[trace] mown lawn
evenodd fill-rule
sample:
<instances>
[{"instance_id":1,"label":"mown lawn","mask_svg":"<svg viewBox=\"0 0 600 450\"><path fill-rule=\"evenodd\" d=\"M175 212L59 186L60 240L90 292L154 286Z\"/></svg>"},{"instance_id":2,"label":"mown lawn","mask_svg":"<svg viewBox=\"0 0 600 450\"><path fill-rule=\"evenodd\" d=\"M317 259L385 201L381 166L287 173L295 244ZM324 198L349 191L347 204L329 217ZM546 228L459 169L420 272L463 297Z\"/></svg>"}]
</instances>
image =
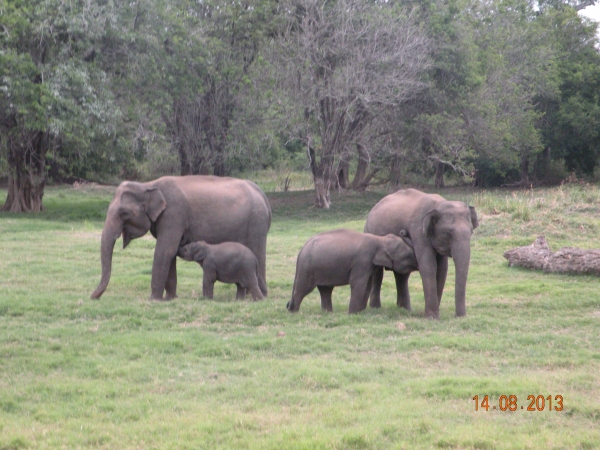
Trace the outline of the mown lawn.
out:
<instances>
[{"instance_id":1,"label":"mown lawn","mask_svg":"<svg viewBox=\"0 0 600 450\"><path fill-rule=\"evenodd\" d=\"M600 249L600 190L592 186L573 186L546 190L486 192L456 189L441 192L446 198L467 201L477 208L481 222L473 238L466 318L454 318L453 271L451 267L438 322L424 319L424 302L418 273L411 276L412 314L396 308L392 276L385 278L381 309L348 316L348 288L334 289L334 313L321 312L317 291L306 298L298 314L289 314L284 307L291 294L297 251L313 233L341 227L362 230L367 211L385 194L377 193L333 195L331 211L314 210L310 191L268 193L275 214L268 241L268 300L236 302L234 286L218 284L214 301L201 298L201 270L196 263L179 262L179 298L168 303L148 301L154 240L149 236L132 242L126 250L115 247L112 282L99 302L88 298L100 279L99 238L112 189L93 187L48 189L45 197L46 213L27 215L0 214L0 449L40 448L205 449L382 449L407 448L501 449L508 448L600 449L600 279L592 277L545 274L507 267L503 251L529 243L543 233L554 250L566 245ZM551 397L553 410L527 411L529 395ZM517 396L517 411L500 411L500 396ZM475 396L489 396L489 411L475 409ZM563 399L563 411L555 411L559 394Z\"/></svg>"}]
</instances>

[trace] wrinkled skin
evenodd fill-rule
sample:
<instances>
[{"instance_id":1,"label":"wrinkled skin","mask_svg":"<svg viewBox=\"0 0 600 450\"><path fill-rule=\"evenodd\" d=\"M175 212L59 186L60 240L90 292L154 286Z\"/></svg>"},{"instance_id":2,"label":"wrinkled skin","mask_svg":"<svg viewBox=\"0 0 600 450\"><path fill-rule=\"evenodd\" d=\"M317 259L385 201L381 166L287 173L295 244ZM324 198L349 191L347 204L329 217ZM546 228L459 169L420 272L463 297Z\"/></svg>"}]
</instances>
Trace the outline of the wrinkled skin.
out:
<instances>
[{"instance_id":1,"label":"wrinkled skin","mask_svg":"<svg viewBox=\"0 0 600 450\"><path fill-rule=\"evenodd\" d=\"M110 279L114 244L119 236L123 235L123 249L133 239L143 236L149 231L157 239L152 269L151 299L168 300L176 297L177 276L176 271L176 257L179 247L191 242L203 240L212 244L230 241L242 243L257 256L259 267L259 285L263 295L267 294L265 273L266 259L266 238L271 222L271 211L268 200L260 188L252 182L233 178L206 176L189 176L177 177L167 176L147 183L125 182L120 184L109 206L101 240L102 279L90 298L98 299L106 288Z\"/></svg>"},{"instance_id":2,"label":"wrinkled skin","mask_svg":"<svg viewBox=\"0 0 600 450\"><path fill-rule=\"evenodd\" d=\"M237 287L236 299L244 299L248 290L255 300L262 300L263 296L258 284L258 260L251 250L239 243L229 242L211 245L203 241L197 241L179 248L178 256L188 261L197 261L203 269L203 297L213 299L214 283L218 281L225 283L235 283Z\"/></svg>"},{"instance_id":3,"label":"wrinkled skin","mask_svg":"<svg viewBox=\"0 0 600 450\"><path fill-rule=\"evenodd\" d=\"M448 269L448 257L453 258L455 266L455 308L457 317L466 315L465 293L470 260L470 241L473 230L479 225L475 209L462 202L448 201L436 194L427 194L414 189L398 191L385 197L373 207L368 216L364 230L369 233L382 236L390 233L397 234L402 230L407 230L413 241L420 274L422 278L425 300L425 315L429 318L439 319L439 309ZM398 306L411 310L410 298L408 288L409 273L403 274L395 271ZM374 277L370 305L374 307L380 307L380 293L383 274L383 270L378 270Z\"/></svg>"},{"instance_id":4,"label":"wrinkled skin","mask_svg":"<svg viewBox=\"0 0 600 450\"><path fill-rule=\"evenodd\" d=\"M332 292L334 287L350 284L351 296L348 313L356 313L365 310L371 288L373 275L376 268L386 267L401 273L407 273L417 269L417 263L410 238L404 234L402 238L392 235L383 237L341 229L319 234L308 240L299 253L297 260L296 271L292 297L286 308L291 312L298 311L303 298L317 287L320 293L322 310L332 311Z\"/></svg>"}]
</instances>

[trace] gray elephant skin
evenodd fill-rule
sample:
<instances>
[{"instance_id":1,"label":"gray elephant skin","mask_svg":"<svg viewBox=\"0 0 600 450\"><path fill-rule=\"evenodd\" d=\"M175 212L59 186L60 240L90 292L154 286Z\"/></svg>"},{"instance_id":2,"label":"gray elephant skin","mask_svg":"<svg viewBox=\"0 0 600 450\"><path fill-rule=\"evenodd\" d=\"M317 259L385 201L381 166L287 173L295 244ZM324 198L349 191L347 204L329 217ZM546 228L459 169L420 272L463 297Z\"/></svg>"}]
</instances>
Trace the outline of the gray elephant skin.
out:
<instances>
[{"instance_id":1,"label":"gray elephant skin","mask_svg":"<svg viewBox=\"0 0 600 450\"><path fill-rule=\"evenodd\" d=\"M351 296L348 313L358 313L366 308L375 269L382 266L392 269L399 273L408 273L416 269L417 263L410 238L405 235L401 238L391 234L383 237L344 229L341 229L318 234L309 239L298 254L292 297L286 308L291 312L298 311L303 298L317 287L320 293L322 310L332 311L332 292L334 287L350 284Z\"/></svg>"},{"instance_id":2,"label":"gray elephant skin","mask_svg":"<svg viewBox=\"0 0 600 450\"><path fill-rule=\"evenodd\" d=\"M197 241L179 248L177 255L188 261L197 261L203 269L203 296L212 299L215 281L226 283L235 283L237 287L236 299L244 299L247 291L251 293L254 300L262 300L263 296L258 284L258 261L255 255L248 247L236 242L226 242L212 245L202 241Z\"/></svg>"},{"instance_id":3,"label":"gray elephant skin","mask_svg":"<svg viewBox=\"0 0 600 450\"><path fill-rule=\"evenodd\" d=\"M261 189L253 182L232 178L208 176L167 176L146 183L124 182L119 185L109 206L101 238L101 253L102 275L99 285L91 295L94 299L99 298L105 290L110 280L114 244L119 236L123 235L123 248L127 247L131 240L143 236L149 231L156 238L151 283L151 299L168 300L176 297L177 276L176 269L176 257L179 247L191 242L203 240L212 244L230 241L242 243L257 256L259 267L259 285L263 296L267 294L265 270L266 262L266 240L271 221L271 209L267 198Z\"/></svg>"},{"instance_id":4,"label":"gray elephant skin","mask_svg":"<svg viewBox=\"0 0 600 450\"><path fill-rule=\"evenodd\" d=\"M373 207L368 215L364 231L382 236L390 233L398 234L400 230L407 230L412 239L424 290L426 318L439 318L439 309L448 269L448 257L453 258L455 266L455 306L456 316L466 316L466 305L465 300L467 279L470 261L470 242L473 231L479 225L475 208L458 201L448 201L436 194L427 194L414 189L398 191L385 197ZM408 290L408 279L410 274L395 271L398 306L411 310L410 298ZM370 303L371 307L380 307L380 293L383 274L383 270L377 270L373 282L373 290Z\"/></svg>"}]
</instances>

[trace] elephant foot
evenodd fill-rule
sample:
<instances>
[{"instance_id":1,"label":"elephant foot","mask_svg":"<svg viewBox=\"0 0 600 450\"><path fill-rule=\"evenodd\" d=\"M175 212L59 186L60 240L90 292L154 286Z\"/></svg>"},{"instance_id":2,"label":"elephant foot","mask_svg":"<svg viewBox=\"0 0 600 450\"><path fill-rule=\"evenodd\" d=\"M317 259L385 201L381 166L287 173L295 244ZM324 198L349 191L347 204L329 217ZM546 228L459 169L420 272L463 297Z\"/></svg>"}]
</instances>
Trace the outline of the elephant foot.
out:
<instances>
[{"instance_id":1,"label":"elephant foot","mask_svg":"<svg viewBox=\"0 0 600 450\"><path fill-rule=\"evenodd\" d=\"M168 295L164 297L160 296L161 297L152 295L149 298L149 300L154 301L159 301L161 302L170 301L175 298L177 298L177 296L170 296Z\"/></svg>"},{"instance_id":2,"label":"elephant foot","mask_svg":"<svg viewBox=\"0 0 600 450\"><path fill-rule=\"evenodd\" d=\"M294 313L298 311L299 310L299 306L296 306L292 299L286 305L287 310L291 313Z\"/></svg>"},{"instance_id":3,"label":"elephant foot","mask_svg":"<svg viewBox=\"0 0 600 450\"><path fill-rule=\"evenodd\" d=\"M371 308L381 308L381 303L380 299L373 299L372 297L369 304Z\"/></svg>"},{"instance_id":4,"label":"elephant foot","mask_svg":"<svg viewBox=\"0 0 600 450\"><path fill-rule=\"evenodd\" d=\"M360 305L352 304L352 301L348 309L348 314L357 314L365 310L366 308L366 304L364 305Z\"/></svg>"},{"instance_id":5,"label":"elephant foot","mask_svg":"<svg viewBox=\"0 0 600 450\"><path fill-rule=\"evenodd\" d=\"M439 320L439 311L437 312L430 311L426 311L425 316L428 319L435 320Z\"/></svg>"}]
</instances>

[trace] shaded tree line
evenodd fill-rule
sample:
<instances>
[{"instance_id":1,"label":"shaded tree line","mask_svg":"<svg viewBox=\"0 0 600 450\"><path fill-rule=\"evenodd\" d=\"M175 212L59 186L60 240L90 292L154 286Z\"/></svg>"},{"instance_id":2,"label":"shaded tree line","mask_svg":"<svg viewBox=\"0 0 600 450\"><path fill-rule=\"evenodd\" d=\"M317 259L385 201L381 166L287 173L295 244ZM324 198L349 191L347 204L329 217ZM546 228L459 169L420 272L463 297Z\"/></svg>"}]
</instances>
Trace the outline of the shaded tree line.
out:
<instances>
[{"instance_id":1,"label":"shaded tree line","mask_svg":"<svg viewBox=\"0 0 600 450\"><path fill-rule=\"evenodd\" d=\"M0 172L8 179L8 194L2 211L40 211L46 180L74 177L96 180L143 177L169 173L225 175L282 164L293 154L304 154L302 166L313 174L316 207L329 207L331 189L361 190L373 185L399 186L412 174L442 187L450 175L454 181L482 186L560 182L569 172L592 178L600 160L600 58L596 24L578 16L577 11L595 1L523 0L251 0L239 1L139 0L130 2L79 0L0 0Z\"/></svg>"}]
</instances>

